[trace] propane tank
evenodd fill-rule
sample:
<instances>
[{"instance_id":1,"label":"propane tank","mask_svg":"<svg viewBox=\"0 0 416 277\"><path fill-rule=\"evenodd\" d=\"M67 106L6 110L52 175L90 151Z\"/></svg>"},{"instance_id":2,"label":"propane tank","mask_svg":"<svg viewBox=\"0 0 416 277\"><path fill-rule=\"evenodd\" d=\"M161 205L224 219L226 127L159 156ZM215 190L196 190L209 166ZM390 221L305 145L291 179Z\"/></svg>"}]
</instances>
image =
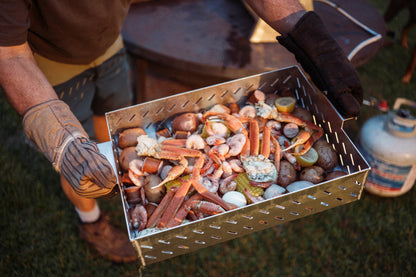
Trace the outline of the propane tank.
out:
<instances>
[{"instance_id":1,"label":"propane tank","mask_svg":"<svg viewBox=\"0 0 416 277\"><path fill-rule=\"evenodd\" d=\"M377 116L369 119L363 126L358 136L357 147L368 162L371 168L364 188L370 193L385 197L393 197L401 195L409 191L415 183L416 175L416 118L412 116L408 110L399 108L403 105L416 108L416 102L411 101L403 98L397 98L391 111L387 114Z\"/></svg>"}]
</instances>

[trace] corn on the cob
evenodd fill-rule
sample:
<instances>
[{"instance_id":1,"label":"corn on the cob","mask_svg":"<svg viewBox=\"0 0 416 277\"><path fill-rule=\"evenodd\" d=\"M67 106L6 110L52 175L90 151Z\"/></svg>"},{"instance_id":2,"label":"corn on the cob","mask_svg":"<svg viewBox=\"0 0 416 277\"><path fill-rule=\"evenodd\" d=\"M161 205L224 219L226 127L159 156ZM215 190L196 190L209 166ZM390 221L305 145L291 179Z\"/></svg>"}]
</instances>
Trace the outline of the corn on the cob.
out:
<instances>
[{"instance_id":1,"label":"corn on the cob","mask_svg":"<svg viewBox=\"0 0 416 277\"><path fill-rule=\"evenodd\" d=\"M237 184L237 191L241 192L241 193L245 194L245 189L249 190L252 195L256 197L264 194L264 189L260 187L255 187L250 185L250 181L246 173L240 173L234 180Z\"/></svg>"},{"instance_id":2,"label":"corn on the cob","mask_svg":"<svg viewBox=\"0 0 416 277\"><path fill-rule=\"evenodd\" d=\"M168 191L173 187L180 187L182 183L180 179L178 178L176 179L175 179L166 183L165 184L166 190ZM190 175L188 175L180 177L182 180L186 180L190 179Z\"/></svg>"}]
</instances>

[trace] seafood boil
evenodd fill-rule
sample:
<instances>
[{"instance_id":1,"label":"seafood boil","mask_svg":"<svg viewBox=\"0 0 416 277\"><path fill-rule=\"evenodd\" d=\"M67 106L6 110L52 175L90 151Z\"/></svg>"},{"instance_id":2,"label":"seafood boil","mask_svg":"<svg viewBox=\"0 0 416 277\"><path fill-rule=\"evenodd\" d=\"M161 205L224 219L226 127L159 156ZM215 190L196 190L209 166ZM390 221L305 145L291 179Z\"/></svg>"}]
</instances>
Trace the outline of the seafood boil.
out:
<instances>
[{"instance_id":1,"label":"seafood boil","mask_svg":"<svg viewBox=\"0 0 416 277\"><path fill-rule=\"evenodd\" d=\"M265 200L311 186L327 180L332 176L341 176L347 173L334 170L338 164L338 157L335 151L323 138L324 130L313 122L313 115L307 110L298 105L296 98L287 90L277 94L265 95L261 90L254 90L243 107L235 103L227 105L218 104L205 111L181 114L174 117L171 126L158 130L154 136L147 134L140 126L124 130L118 135L119 161L123 171L122 184L127 199L131 227L138 230L169 228Z\"/></svg>"}]
</instances>

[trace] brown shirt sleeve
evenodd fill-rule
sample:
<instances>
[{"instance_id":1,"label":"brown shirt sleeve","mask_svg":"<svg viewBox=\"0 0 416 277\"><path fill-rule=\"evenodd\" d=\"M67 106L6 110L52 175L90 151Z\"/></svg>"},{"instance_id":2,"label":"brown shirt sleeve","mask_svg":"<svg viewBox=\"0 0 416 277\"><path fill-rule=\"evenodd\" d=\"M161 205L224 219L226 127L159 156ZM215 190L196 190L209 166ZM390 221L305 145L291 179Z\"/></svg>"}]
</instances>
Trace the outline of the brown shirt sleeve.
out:
<instances>
[{"instance_id":1,"label":"brown shirt sleeve","mask_svg":"<svg viewBox=\"0 0 416 277\"><path fill-rule=\"evenodd\" d=\"M99 57L115 42L121 31L123 22L129 8L130 0L1 0L0 5L0 46L8 46L22 44L27 40L32 50L42 56L55 61L71 64L87 64Z\"/></svg>"},{"instance_id":2,"label":"brown shirt sleeve","mask_svg":"<svg viewBox=\"0 0 416 277\"><path fill-rule=\"evenodd\" d=\"M30 20L31 24L28 34L28 40L32 50L49 59L60 62L72 64L87 64L103 54L114 42L120 34L123 22L129 8L130 0L32 0L32 4L30 12Z\"/></svg>"},{"instance_id":3,"label":"brown shirt sleeve","mask_svg":"<svg viewBox=\"0 0 416 277\"><path fill-rule=\"evenodd\" d=\"M27 36L28 30L30 23L29 16L29 12L30 2L23 0L2 0L0 3L0 46L10 46L23 44L27 40Z\"/></svg>"}]
</instances>

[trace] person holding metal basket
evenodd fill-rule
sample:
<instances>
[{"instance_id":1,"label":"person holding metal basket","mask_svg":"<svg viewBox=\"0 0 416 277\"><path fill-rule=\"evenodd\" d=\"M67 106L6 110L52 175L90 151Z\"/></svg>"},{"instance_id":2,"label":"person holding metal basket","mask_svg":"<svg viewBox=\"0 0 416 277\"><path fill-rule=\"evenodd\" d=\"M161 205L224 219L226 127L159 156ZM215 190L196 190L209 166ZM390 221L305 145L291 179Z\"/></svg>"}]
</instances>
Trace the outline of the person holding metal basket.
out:
<instances>
[{"instance_id":1,"label":"person holding metal basket","mask_svg":"<svg viewBox=\"0 0 416 277\"><path fill-rule=\"evenodd\" d=\"M128 11L130 1L97 0L91 1L71 1L5 0L0 3L0 85L10 104L22 118L23 128L27 136L52 164L55 170L60 173L63 191L74 206L81 222L79 226L80 234L102 256L114 262L131 262L136 260L137 256L125 232L112 227L98 206L96 198L110 197L117 192L117 182L111 164L98 150L96 142L108 141L104 112L132 105L127 59L120 33L123 21ZM298 1L286 0L246 0L247 4L266 22L282 35L277 38L278 42L292 52L316 85L321 89L344 116L350 117L359 115L363 94L359 78L355 70L333 38L329 34L318 15L312 11L307 13Z\"/></svg>"}]
</instances>

